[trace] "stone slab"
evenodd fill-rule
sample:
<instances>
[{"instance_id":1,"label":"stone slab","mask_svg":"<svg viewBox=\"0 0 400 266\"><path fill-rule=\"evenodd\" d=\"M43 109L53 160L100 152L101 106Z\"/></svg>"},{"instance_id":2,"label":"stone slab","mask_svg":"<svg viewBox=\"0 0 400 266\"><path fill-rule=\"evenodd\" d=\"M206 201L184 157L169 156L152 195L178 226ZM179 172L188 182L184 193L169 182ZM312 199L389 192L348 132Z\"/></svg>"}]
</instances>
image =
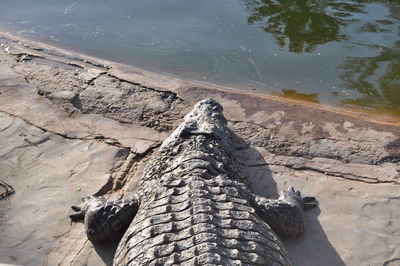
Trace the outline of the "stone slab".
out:
<instances>
[{"instance_id":1,"label":"stone slab","mask_svg":"<svg viewBox=\"0 0 400 266\"><path fill-rule=\"evenodd\" d=\"M70 205L76 202L81 197L96 193L107 181L115 159L120 148L93 140L70 140L42 130L28 124L21 120L0 112L0 144L2 148L0 152L0 179L14 187L15 194L0 201L0 262L22 265L41 265L62 236L69 230L70 222L68 215Z\"/></svg>"}]
</instances>

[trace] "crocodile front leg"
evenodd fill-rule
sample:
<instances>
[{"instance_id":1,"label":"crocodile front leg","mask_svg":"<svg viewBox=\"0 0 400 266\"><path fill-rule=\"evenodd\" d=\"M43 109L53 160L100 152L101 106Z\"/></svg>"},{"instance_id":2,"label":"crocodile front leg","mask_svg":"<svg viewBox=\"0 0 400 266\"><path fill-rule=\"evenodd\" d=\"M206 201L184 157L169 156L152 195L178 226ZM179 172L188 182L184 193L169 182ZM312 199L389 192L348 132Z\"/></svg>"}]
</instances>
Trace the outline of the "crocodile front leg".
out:
<instances>
[{"instance_id":1,"label":"crocodile front leg","mask_svg":"<svg viewBox=\"0 0 400 266\"><path fill-rule=\"evenodd\" d=\"M282 191L279 199L268 199L263 197L257 196L254 197L253 202L254 207L259 216L277 233L283 236L296 236L304 231L304 222L303 211L310 208L317 206L316 198L312 197L301 197L300 191L296 191L292 186L286 191Z\"/></svg>"},{"instance_id":2,"label":"crocodile front leg","mask_svg":"<svg viewBox=\"0 0 400 266\"><path fill-rule=\"evenodd\" d=\"M114 201L107 201L102 197L96 197L92 196L83 199L82 205L70 207L76 212L70 215L71 220L74 221L84 220L86 234L89 240L93 242L97 242L117 240L121 237L128 227L136 214L139 207L139 202L136 198Z\"/></svg>"}]
</instances>

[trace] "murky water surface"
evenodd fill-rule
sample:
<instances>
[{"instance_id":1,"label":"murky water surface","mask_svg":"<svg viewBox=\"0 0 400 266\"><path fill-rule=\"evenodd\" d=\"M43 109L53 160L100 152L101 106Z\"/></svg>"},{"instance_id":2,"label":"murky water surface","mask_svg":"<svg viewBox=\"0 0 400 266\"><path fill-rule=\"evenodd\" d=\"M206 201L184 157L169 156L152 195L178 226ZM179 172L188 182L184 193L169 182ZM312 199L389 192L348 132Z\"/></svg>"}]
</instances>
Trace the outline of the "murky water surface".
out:
<instances>
[{"instance_id":1,"label":"murky water surface","mask_svg":"<svg viewBox=\"0 0 400 266\"><path fill-rule=\"evenodd\" d=\"M400 0L274 0L77 0L15 0L11 1L1 0L0 5L0 27L26 37L107 59L177 75L188 78L247 89L277 93L287 97L337 105L355 106L400 115Z\"/></svg>"}]
</instances>

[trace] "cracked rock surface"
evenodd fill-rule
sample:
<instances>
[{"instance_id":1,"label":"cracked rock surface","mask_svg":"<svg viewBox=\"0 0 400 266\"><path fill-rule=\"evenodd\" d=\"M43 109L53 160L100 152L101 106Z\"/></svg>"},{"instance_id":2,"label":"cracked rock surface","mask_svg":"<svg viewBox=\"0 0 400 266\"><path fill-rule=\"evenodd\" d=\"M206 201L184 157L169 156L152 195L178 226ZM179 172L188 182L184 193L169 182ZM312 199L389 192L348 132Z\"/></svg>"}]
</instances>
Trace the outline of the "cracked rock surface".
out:
<instances>
[{"instance_id":1,"label":"cracked rock surface","mask_svg":"<svg viewBox=\"0 0 400 266\"><path fill-rule=\"evenodd\" d=\"M36 60L30 63L17 65L13 68L16 73L22 74L29 83L36 86L38 94L48 99L59 106L65 111L72 116L76 116L80 114L99 114L119 122L129 124L136 120L139 125L154 128L159 131L167 131L172 129L172 123L180 114L174 110L181 101L174 93L154 90L118 78L98 69L93 69L87 72L78 67L63 69L49 65L46 61L38 67ZM58 86L61 79L66 86Z\"/></svg>"},{"instance_id":2,"label":"cracked rock surface","mask_svg":"<svg viewBox=\"0 0 400 266\"><path fill-rule=\"evenodd\" d=\"M102 195L112 200L135 193L144 168L161 143L180 122L183 116L201 99L212 97L222 104L229 128L243 140L237 147L239 159L246 168L254 191L261 196L276 197L278 192L293 185L304 194L316 196L320 204L319 208L311 210L306 215L307 232L295 239L282 239L293 265L397 265L400 261L400 202L399 198L400 166L400 130L398 126L371 122L349 115L232 91L219 90L214 87L164 76L91 58L86 58L29 42L19 43L8 36L2 36L0 43L0 179L13 186L16 193L0 202L0 263L28 265L110 265L116 247L113 243L94 247L85 237L82 224L69 225L67 208L81 196Z\"/></svg>"},{"instance_id":3,"label":"cracked rock surface","mask_svg":"<svg viewBox=\"0 0 400 266\"><path fill-rule=\"evenodd\" d=\"M64 206L76 200L75 195L83 196L96 193L109 178L109 171L118 157L119 148L92 140L88 141L67 139L52 133L47 132L25 123L22 119L12 117L0 112L0 140L1 148L0 159L1 179L12 184L16 192L13 196L3 200L0 204L1 252L1 262L5 262L22 265L39 265L44 262L54 243L65 234L70 222L67 216Z\"/></svg>"}]
</instances>

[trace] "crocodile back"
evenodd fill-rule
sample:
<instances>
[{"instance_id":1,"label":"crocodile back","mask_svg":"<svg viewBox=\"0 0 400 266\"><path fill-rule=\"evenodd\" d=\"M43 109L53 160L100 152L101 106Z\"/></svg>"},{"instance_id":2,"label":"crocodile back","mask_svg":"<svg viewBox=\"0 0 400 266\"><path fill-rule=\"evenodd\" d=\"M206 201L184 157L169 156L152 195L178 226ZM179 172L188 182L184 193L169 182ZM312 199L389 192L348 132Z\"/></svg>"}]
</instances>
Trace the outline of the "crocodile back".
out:
<instances>
[{"instance_id":1,"label":"crocodile back","mask_svg":"<svg viewBox=\"0 0 400 266\"><path fill-rule=\"evenodd\" d=\"M147 166L140 183L139 195L141 199L141 204L135 218L120 242L114 260L114 265L203 265L207 264L228 265L289 265L285 249L277 236L271 229L256 213L252 205L252 194L246 182L246 176L236 159L235 152L230 140L225 118L222 115L222 107L213 100L205 100L196 105L194 109L185 119L184 123L163 143L158 155Z\"/></svg>"}]
</instances>

